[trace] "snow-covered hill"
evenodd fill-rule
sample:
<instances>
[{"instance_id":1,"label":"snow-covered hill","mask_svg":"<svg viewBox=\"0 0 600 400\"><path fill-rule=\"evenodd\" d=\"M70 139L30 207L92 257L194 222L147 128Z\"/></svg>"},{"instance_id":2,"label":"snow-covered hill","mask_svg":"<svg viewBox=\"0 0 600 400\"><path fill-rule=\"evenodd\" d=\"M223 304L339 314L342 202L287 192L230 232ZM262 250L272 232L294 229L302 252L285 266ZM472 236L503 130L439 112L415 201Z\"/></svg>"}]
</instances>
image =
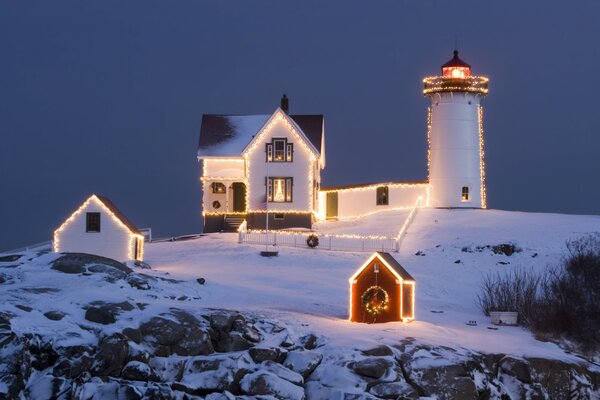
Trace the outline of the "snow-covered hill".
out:
<instances>
[{"instance_id":1,"label":"snow-covered hill","mask_svg":"<svg viewBox=\"0 0 600 400\"><path fill-rule=\"evenodd\" d=\"M275 347L289 339L292 350L313 334L318 341L309 346L301 345L301 350L316 352L324 361L307 380L313 380L312 389L304 388L309 398L328 398L336 384L340 398L369 398L342 395L369 391L375 383L357 373L353 363L366 357L361 351L388 345L379 357L400 360L403 352L412 356L401 373L387 371L388 382L424 379L422 373L415 375L409 371L473 359L484 354L508 354L518 359L522 357L555 360L562 363L583 363L581 358L565 352L556 345L535 340L531 333L519 327L501 327L496 330L488 329L488 320L477 307L476 300L482 275L494 271L529 268L539 271L558 262L564 253L566 240L600 230L600 217L525 213L490 210L445 210L421 209L406 234L399 253L394 255L416 280L416 321L411 323L357 324L348 322L348 279L369 254L280 247L280 257L266 258L259 256L260 246L237 244L237 234L211 234L189 241L151 243L146 246L145 259L152 269L130 266L132 270L83 259L54 263L61 255L27 253L16 259L6 258L0 260L0 314L5 324L5 338L37 338L57 349L100 346L106 336L119 335L127 329L139 330L142 325L161 314L180 322L174 309L210 322L214 318L212 309L239 310L261 339L257 346L268 344ZM492 396L510 392L501 379L477 377L470 371L470 379ZM42 387L51 383L34 383L48 371L54 371L55 365L47 362L27 378L28 396L34 398L31 385ZM0 366L6 374L11 355L17 343L0 338ZM399 218L377 215L362 225L379 230L398 231L392 227L380 228L381 224L397 225ZM511 255L494 254L490 246L512 243L522 250ZM148 345L146 361L155 368L161 350L143 341L138 347ZM253 361L242 362L248 371L262 371ZM597 380L600 376L593 364L584 366ZM76 398L111 398L86 396L94 391L89 387ZM589 381L585 394L598 387L598 382ZM182 360L171 353L175 342L164 358ZM211 335L221 332L210 323ZM5 378L0 393L10 387ZM171 380L182 381L182 377L175 374ZM197 278L205 278L205 284L198 283ZM477 326L465 325L475 319ZM67 356L57 350L58 358ZM160 375L163 383L170 378Z\"/></svg>"}]
</instances>

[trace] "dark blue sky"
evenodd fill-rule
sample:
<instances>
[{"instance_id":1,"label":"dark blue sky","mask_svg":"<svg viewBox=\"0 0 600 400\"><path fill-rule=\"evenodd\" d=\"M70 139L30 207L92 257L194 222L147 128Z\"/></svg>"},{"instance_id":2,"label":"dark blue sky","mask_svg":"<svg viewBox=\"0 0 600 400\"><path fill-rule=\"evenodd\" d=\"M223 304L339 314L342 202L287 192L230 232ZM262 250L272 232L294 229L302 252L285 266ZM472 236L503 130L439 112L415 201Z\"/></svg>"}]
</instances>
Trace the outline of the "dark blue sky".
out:
<instances>
[{"instance_id":1,"label":"dark blue sky","mask_svg":"<svg viewBox=\"0 0 600 400\"><path fill-rule=\"evenodd\" d=\"M439 66L451 58L456 36L461 57L473 66L474 73L490 76L490 95L484 100L488 206L499 209L587 214L600 214L600 122L597 99L600 86L600 1L561 2L403 1L157 1L119 2L5 1L0 8L0 250L50 239L53 229L92 192L107 195L140 227L152 227L155 236L191 233L201 230L199 171L195 156L202 113L271 113L283 92L288 94L292 113L325 113L328 165L324 173L324 186L390 180L421 180L426 178L426 100L421 93L421 78L439 72Z\"/></svg>"}]
</instances>

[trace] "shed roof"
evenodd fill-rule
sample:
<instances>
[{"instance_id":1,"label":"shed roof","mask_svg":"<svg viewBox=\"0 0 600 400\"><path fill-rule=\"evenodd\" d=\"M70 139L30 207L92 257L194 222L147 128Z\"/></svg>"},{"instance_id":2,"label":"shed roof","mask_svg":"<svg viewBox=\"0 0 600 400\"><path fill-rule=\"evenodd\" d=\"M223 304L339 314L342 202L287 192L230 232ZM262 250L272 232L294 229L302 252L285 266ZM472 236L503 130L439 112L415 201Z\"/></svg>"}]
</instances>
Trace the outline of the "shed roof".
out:
<instances>
[{"instance_id":1,"label":"shed roof","mask_svg":"<svg viewBox=\"0 0 600 400\"><path fill-rule=\"evenodd\" d=\"M228 115L204 114L202 118L198 150L198 157L240 157L243 150L259 132L271 116L267 114L251 115ZM323 133L323 115L290 115L291 119L295 122L318 152L322 152L321 146Z\"/></svg>"},{"instance_id":2,"label":"shed roof","mask_svg":"<svg viewBox=\"0 0 600 400\"><path fill-rule=\"evenodd\" d=\"M404 281L410 281L415 282L415 280L396 260L392 255L386 252L375 252L352 276L349 280L351 283L359 277L364 270L375 258L379 258L388 269L397 277L398 277Z\"/></svg>"},{"instance_id":3,"label":"shed roof","mask_svg":"<svg viewBox=\"0 0 600 400\"><path fill-rule=\"evenodd\" d=\"M143 235L135 226L116 206L108 197L104 196L96 195L99 201L101 201L115 216L117 218L133 233Z\"/></svg>"}]
</instances>

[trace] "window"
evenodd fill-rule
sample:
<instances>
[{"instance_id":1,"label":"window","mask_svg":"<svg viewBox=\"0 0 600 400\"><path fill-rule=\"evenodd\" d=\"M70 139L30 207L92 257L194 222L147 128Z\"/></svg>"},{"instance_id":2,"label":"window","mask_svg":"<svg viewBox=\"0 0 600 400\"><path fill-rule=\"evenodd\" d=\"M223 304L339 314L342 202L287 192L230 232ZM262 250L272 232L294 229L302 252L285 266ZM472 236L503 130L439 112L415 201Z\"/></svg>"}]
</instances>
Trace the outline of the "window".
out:
<instances>
[{"instance_id":1,"label":"window","mask_svg":"<svg viewBox=\"0 0 600 400\"><path fill-rule=\"evenodd\" d=\"M216 193L221 194L226 193L226 188L224 184L220 182L214 182L211 184L212 188L212 193Z\"/></svg>"},{"instance_id":2,"label":"window","mask_svg":"<svg viewBox=\"0 0 600 400\"><path fill-rule=\"evenodd\" d=\"M380 186L382 187L377 187L376 192L376 205L387 205L389 204L388 195L388 186Z\"/></svg>"},{"instance_id":3,"label":"window","mask_svg":"<svg viewBox=\"0 0 600 400\"><path fill-rule=\"evenodd\" d=\"M274 220L284 220L285 218L285 214L283 213L275 213L274 216Z\"/></svg>"},{"instance_id":4,"label":"window","mask_svg":"<svg viewBox=\"0 0 600 400\"><path fill-rule=\"evenodd\" d=\"M101 225L100 214L99 212L89 212L87 213L86 214L86 232L100 232Z\"/></svg>"},{"instance_id":5,"label":"window","mask_svg":"<svg viewBox=\"0 0 600 400\"><path fill-rule=\"evenodd\" d=\"M467 186L463 186L465 187L462 187L462 191L461 200L462 201L464 202L469 201L469 189Z\"/></svg>"},{"instance_id":6,"label":"window","mask_svg":"<svg viewBox=\"0 0 600 400\"><path fill-rule=\"evenodd\" d=\"M293 178L289 177L290 178L269 177L267 185L267 194L268 202L293 202Z\"/></svg>"},{"instance_id":7,"label":"window","mask_svg":"<svg viewBox=\"0 0 600 400\"><path fill-rule=\"evenodd\" d=\"M292 162L293 158L293 143L287 143L287 139L283 138L274 138L271 143L266 143L266 158L267 162Z\"/></svg>"}]
</instances>

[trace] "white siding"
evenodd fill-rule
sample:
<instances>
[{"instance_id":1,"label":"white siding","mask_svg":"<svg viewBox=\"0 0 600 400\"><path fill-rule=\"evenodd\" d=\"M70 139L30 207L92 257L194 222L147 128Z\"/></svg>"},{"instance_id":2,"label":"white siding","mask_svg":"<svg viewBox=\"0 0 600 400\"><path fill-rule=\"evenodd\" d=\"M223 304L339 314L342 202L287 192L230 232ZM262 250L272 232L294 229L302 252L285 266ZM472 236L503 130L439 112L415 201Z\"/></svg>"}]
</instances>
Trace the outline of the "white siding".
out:
<instances>
[{"instance_id":1,"label":"white siding","mask_svg":"<svg viewBox=\"0 0 600 400\"><path fill-rule=\"evenodd\" d=\"M99 255L121 261L126 261L132 258L133 252L131 237L129 230L119 221L108 213L106 207L98 200L94 196L84 208L80 209L62 226L55 233L55 250L62 252L79 252ZM100 232L86 232L86 212L100 212L101 216L101 225Z\"/></svg>"},{"instance_id":2,"label":"white siding","mask_svg":"<svg viewBox=\"0 0 600 400\"><path fill-rule=\"evenodd\" d=\"M268 177L293 177L293 201L289 203L269 202L269 210L288 211L292 210L308 212L312 211L311 202L313 195L313 182L310 178L310 171L313 171L313 179L318 178L314 176L314 165L317 161L309 150L294 134L282 119L277 118L273 124L264 135L260 136L256 146L252 147L247 156L249 162L247 166L248 180L249 211L265 210L266 192L265 179L267 175L267 163L268 165ZM266 162L266 143L271 142L272 138L285 138L294 145L293 162Z\"/></svg>"},{"instance_id":3,"label":"white siding","mask_svg":"<svg viewBox=\"0 0 600 400\"><path fill-rule=\"evenodd\" d=\"M422 196L422 201L421 206L426 206L428 186L427 184L410 185L394 184L387 184L383 183L380 185L375 185L366 187L337 190L338 196L338 219L357 217L366 214L381 211L402 208L409 208L413 207L418 198ZM388 205L377 205L376 191L379 186L388 186ZM320 200L322 207L326 206L326 191L320 193ZM321 216L325 215L325 208Z\"/></svg>"},{"instance_id":4,"label":"white siding","mask_svg":"<svg viewBox=\"0 0 600 400\"><path fill-rule=\"evenodd\" d=\"M244 164L244 160L240 158L241 159L203 159L203 177L234 178L245 177Z\"/></svg>"}]
</instances>

